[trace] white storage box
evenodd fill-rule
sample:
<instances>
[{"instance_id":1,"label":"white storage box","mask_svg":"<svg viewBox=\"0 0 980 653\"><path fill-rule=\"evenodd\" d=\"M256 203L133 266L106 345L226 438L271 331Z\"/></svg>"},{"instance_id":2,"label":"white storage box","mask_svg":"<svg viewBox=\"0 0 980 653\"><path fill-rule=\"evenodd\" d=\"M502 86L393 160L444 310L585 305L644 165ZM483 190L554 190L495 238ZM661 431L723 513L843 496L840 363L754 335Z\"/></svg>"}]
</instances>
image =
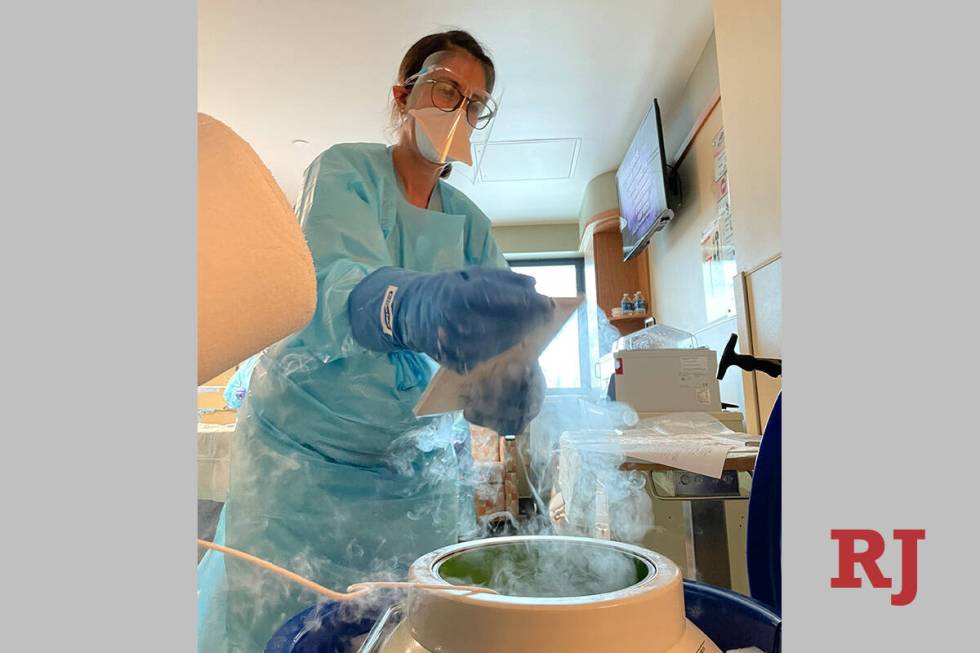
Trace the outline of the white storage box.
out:
<instances>
[{"instance_id":1,"label":"white storage box","mask_svg":"<svg viewBox=\"0 0 980 653\"><path fill-rule=\"evenodd\" d=\"M717 377L717 354L708 348L693 349L626 350L611 353L602 359L602 377L611 379L609 383L609 396L617 401L626 403L639 413L680 412L698 412L717 413L722 411Z\"/></svg>"}]
</instances>

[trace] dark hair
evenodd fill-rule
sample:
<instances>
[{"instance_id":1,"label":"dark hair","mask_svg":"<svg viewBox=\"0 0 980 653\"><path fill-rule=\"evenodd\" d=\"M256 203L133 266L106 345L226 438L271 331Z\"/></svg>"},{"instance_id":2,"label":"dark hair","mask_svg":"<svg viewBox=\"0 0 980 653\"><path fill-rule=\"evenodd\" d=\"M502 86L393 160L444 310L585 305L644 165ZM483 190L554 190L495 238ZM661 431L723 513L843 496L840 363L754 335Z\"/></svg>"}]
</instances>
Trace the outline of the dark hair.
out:
<instances>
[{"instance_id":1,"label":"dark hair","mask_svg":"<svg viewBox=\"0 0 980 653\"><path fill-rule=\"evenodd\" d=\"M493 62L481 44L470 33L460 30L452 30L425 36L412 45L404 56L399 69L399 83L403 82L409 77L419 72L425 60L434 53L447 50L462 50L477 59L483 66L487 84L487 91L492 91L495 79L495 70Z\"/></svg>"},{"instance_id":2,"label":"dark hair","mask_svg":"<svg viewBox=\"0 0 980 653\"><path fill-rule=\"evenodd\" d=\"M468 32L460 30L452 30L424 36L411 46L405 54L399 67L398 76L398 82L402 83L409 77L419 72L427 58L436 52L451 50L459 50L467 53L479 61L483 67L487 85L487 91L492 91L495 80L495 70L493 62L483 46ZM451 171L451 165L447 164L439 175L443 178L447 178Z\"/></svg>"}]
</instances>

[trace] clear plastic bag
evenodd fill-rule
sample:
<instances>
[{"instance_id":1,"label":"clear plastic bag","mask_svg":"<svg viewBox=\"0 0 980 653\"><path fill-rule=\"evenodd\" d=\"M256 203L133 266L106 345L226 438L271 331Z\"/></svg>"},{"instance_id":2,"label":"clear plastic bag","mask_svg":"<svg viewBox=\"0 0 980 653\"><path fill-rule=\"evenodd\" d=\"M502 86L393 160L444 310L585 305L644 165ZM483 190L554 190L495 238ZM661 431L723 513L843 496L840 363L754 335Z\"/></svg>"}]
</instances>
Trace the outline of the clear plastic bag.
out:
<instances>
[{"instance_id":1,"label":"clear plastic bag","mask_svg":"<svg viewBox=\"0 0 980 653\"><path fill-rule=\"evenodd\" d=\"M691 349L699 347L697 339L693 334L664 325L653 325L618 339L613 347L614 351L677 349Z\"/></svg>"},{"instance_id":2,"label":"clear plastic bag","mask_svg":"<svg viewBox=\"0 0 980 653\"><path fill-rule=\"evenodd\" d=\"M671 446L671 451L686 447L696 448L700 455L707 456L712 448L719 448L722 461L729 450L750 447L758 443L759 437L732 431L708 413L691 413L670 414L641 420L625 427L605 425L595 422L584 427L564 430L558 441L556 491L557 499L552 502L552 518L567 530L560 532L639 543L649 530L656 527L648 484L652 482L649 473L621 467L629 459L649 460L646 453L662 450L660 443ZM680 458L669 464L685 469L686 465Z\"/></svg>"}]
</instances>

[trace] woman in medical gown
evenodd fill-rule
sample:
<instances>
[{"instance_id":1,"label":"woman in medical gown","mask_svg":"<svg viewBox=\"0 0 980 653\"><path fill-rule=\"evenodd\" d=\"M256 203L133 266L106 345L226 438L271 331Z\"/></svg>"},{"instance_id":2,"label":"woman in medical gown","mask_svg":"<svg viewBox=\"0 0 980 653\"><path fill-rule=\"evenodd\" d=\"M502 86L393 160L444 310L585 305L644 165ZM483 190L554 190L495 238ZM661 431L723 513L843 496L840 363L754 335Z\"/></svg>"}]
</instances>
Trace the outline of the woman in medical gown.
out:
<instances>
[{"instance_id":1,"label":"woman in medical gown","mask_svg":"<svg viewBox=\"0 0 980 653\"><path fill-rule=\"evenodd\" d=\"M412 411L439 363L462 373L513 345L552 314L551 301L535 292L532 279L510 272L491 234L490 220L462 193L442 180L451 161L468 162L472 130L484 129L494 116L492 60L468 33L455 31L425 36L403 58L392 94L399 133L397 145L341 144L324 151L309 166L296 210L314 258L319 297L313 320L301 331L266 350L256 364L234 437L230 487L217 539L339 590L359 580L403 578L410 563L422 554L458 540L461 497L457 454L468 446L465 423L452 417L417 419ZM209 552L199 570L199 650L259 653L277 628L318 597L262 570ZM544 384L537 364L527 364L472 395L465 418L505 433L518 433L539 410Z\"/></svg>"}]
</instances>

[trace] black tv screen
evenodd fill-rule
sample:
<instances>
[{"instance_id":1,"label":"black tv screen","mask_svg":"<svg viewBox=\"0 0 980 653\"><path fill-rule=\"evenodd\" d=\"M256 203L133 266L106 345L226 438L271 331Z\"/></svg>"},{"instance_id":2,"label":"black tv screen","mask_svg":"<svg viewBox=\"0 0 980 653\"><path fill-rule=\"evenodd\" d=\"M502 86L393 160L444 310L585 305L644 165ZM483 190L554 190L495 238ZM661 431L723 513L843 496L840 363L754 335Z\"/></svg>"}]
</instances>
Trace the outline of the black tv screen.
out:
<instances>
[{"instance_id":1,"label":"black tv screen","mask_svg":"<svg viewBox=\"0 0 980 653\"><path fill-rule=\"evenodd\" d=\"M639 127L616 174L620 211L620 228L622 236L624 260L628 260L643 250L653 233L662 227L672 215L668 204L667 187L668 172L663 142L663 132L659 104L655 101Z\"/></svg>"}]
</instances>

